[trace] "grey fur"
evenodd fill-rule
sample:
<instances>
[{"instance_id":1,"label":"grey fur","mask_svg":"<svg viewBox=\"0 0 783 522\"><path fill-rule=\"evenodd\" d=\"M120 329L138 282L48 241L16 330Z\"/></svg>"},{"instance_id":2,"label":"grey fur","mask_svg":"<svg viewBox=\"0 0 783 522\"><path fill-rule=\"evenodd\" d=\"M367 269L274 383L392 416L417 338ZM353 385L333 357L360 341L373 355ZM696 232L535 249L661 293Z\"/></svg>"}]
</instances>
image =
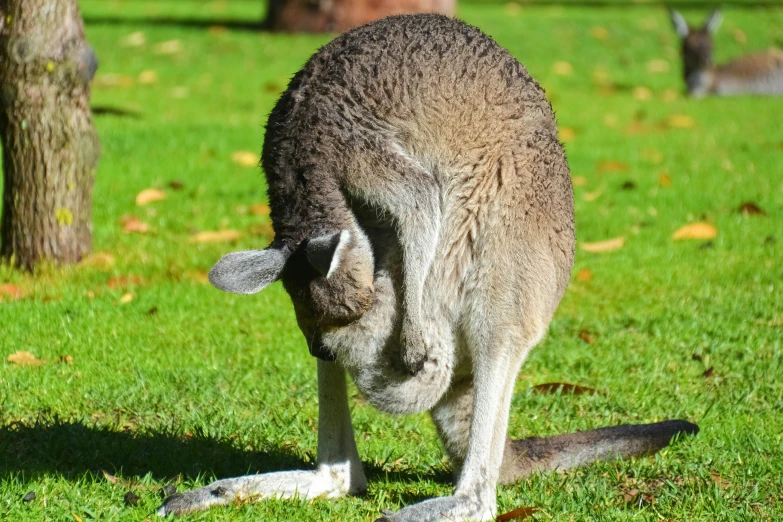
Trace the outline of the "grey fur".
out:
<instances>
[{"instance_id":1,"label":"grey fur","mask_svg":"<svg viewBox=\"0 0 783 522\"><path fill-rule=\"evenodd\" d=\"M225 255L213 266L208 275L210 282L216 287L227 292L241 294L255 294L278 279L282 273L289 254L285 250L270 248L264 250L235 252Z\"/></svg>"},{"instance_id":2,"label":"grey fur","mask_svg":"<svg viewBox=\"0 0 783 522\"><path fill-rule=\"evenodd\" d=\"M158 513L187 512L240 499L340 496L362 491L366 483L353 437L344 380L346 371L370 404L395 415L429 410L455 468L456 488L453 496L426 501L383 516L386 521L493 520L496 513L496 484L538 470L558 469L602 458L634 455L661 447L676 431L689 431L689 423L617 428L513 443L507 439L508 413L518 370L532 347L542 339L570 278L575 246L572 187L564 151L557 139L555 117L543 91L519 62L478 29L440 15L394 16L351 31L324 46L295 77L269 117L263 155L276 238L272 247L292 252L280 277L292 300L299 325L312 353L329 353L337 362L319 361L319 465L315 471L294 471L227 479L168 499ZM333 243L339 232L342 246Z\"/></svg>"},{"instance_id":3,"label":"grey fur","mask_svg":"<svg viewBox=\"0 0 783 522\"><path fill-rule=\"evenodd\" d=\"M783 95L783 51L774 49L740 57L726 63L718 65L713 64L713 35L722 21L719 11L715 9L700 28L690 27L679 12L670 9L670 17L675 29L682 41L683 75L689 94L695 97L710 95L724 96L749 94L758 95Z\"/></svg>"}]
</instances>

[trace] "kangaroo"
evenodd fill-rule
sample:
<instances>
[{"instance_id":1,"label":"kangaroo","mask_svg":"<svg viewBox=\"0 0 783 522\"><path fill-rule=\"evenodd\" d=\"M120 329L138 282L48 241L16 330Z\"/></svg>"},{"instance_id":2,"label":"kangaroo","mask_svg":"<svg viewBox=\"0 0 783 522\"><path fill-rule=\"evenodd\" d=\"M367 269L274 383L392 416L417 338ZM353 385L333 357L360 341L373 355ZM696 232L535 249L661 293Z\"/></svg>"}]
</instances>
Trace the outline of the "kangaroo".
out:
<instances>
[{"instance_id":1,"label":"kangaroo","mask_svg":"<svg viewBox=\"0 0 783 522\"><path fill-rule=\"evenodd\" d=\"M453 466L456 488L452 496L427 500L381 516L385 522L486 521L496 517L496 487L541 471L565 469L600 459L648 454L666 446L675 435L699 430L686 420L613 427L546 438L510 440L507 436L510 403L518 370L531 348L542 339L569 281L575 246L573 192L564 150L558 140L555 117L541 87L515 58L475 27L441 15L393 16L352 30L321 48L294 77L269 116L262 153L275 238L265 250L228 253L209 271L211 284L230 293L251 294L280 279L293 302L297 322L312 354L318 357L318 462L317 469L260 474L222 480L166 499L157 513L184 513L233 502L270 498L333 498L364 493L367 484L355 443L346 390L346 371L367 400L385 413L404 414L429 410Z\"/></svg>"},{"instance_id":2,"label":"kangaroo","mask_svg":"<svg viewBox=\"0 0 783 522\"><path fill-rule=\"evenodd\" d=\"M723 20L718 10L713 11L701 28L690 27L680 13L670 9L670 17L677 33L682 40L683 74L689 95L696 97L701 97L712 94L722 96L749 94L762 95L783 95L783 50L774 49L737 58L727 63L714 66L713 59L713 36Z\"/></svg>"}]
</instances>

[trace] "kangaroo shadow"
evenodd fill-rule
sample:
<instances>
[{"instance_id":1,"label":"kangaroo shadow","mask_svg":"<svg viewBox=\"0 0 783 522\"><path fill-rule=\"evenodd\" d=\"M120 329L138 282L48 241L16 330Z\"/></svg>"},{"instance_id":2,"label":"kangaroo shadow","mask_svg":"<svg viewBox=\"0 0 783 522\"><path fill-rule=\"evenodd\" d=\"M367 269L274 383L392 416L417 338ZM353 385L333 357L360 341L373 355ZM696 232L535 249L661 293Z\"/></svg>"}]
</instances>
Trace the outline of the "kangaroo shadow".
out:
<instances>
[{"instance_id":1,"label":"kangaroo shadow","mask_svg":"<svg viewBox=\"0 0 783 522\"><path fill-rule=\"evenodd\" d=\"M120 431L108 426L92 426L81 423L54 419L30 425L16 424L0 426L0 482L11 477L23 482L33 481L44 475L57 474L67 479L82 477L86 473L99 473L103 471L129 478L150 475L156 480L165 482L179 477L192 480L204 475L225 478L248 474L297 469L311 469L315 467L314 458L307 460L284 450L257 451L239 448L229 440L214 438L204 434L184 434L165 429L144 432ZM363 463L369 480L414 481L424 478L447 482L452 478L443 472L425 476L408 472L388 472L380 467Z\"/></svg>"}]
</instances>

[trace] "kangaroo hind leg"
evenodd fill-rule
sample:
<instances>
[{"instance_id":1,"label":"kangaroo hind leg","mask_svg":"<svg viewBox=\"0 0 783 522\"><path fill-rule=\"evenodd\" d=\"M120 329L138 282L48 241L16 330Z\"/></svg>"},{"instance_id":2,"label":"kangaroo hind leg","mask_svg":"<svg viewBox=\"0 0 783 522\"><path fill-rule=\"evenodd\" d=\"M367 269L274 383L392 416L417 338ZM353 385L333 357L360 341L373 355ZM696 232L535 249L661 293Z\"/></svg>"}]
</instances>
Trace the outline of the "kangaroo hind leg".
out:
<instances>
[{"instance_id":1,"label":"kangaroo hind leg","mask_svg":"<svg viewBox=\"0 0 783 522\"><path fill-rule=\"evenodd\" d=\"M475 321L468 329L468 342L473 352L473 376L457 380L450 391L433 410L433 416L445 445L455 464L456 488L453 496L432 499L405 508L381 519L387 522L421 522L446 520L485 521L494 520L496 513L496 489L505 447L509 408L519 366L529 349L541 336L526 340L513 333L519 328L488 326L489 321Z\"/></svg>"}]
</instances>

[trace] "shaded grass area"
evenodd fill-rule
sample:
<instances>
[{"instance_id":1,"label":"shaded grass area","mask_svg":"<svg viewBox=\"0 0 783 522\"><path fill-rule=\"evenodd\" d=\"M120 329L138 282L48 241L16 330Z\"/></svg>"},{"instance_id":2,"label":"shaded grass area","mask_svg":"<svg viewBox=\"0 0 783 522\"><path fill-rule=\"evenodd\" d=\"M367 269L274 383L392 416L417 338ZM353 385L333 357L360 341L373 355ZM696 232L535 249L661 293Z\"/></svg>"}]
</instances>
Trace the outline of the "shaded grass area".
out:
<instances>
[{"instance_id":1,"label":"shaded grass area","mask_svg":"<svg viewBox=\"0 0 783 522\"><path fill-rule=\"evenodd\" d=\"M328 36L276 35L231 29L219 20L255 21L261 10L256 2L118 2L91 0L80 3L101 65L92 96L103 149L95 190L95 250L108 255L65 270L43 267L35 279L0 267L0 282L18 285L26 297L0 303L0 518L9 520L148 519L159 502L158 489L173 481L181 490L231 475L314 465L317 421L315 367L297 330L289 301L278 284L253 298L222 294L203 283L204 273L224 251L263 247L269 240L269 218L250 209L265 200L263 176L231 160L236 151L260 152L265 117L290 77ZM783 128L783 99L688 100L681 96L676 40L662 6L591 8L463 2L459 13L510 49L545 87L557 113L575 181L578 239L586 243L624 236L624 248L596 255L579 250L574 278L547 337L523 366L509 426L513 437L540 436L621 423L683 418L700 423L702 432L651 458L599 464L568 473L543 475L498 491L501 511L531 504L540 508L537 520L778 520L783 514L783 393L781 359L783 348ZM357 397L352 406L359 448L371 480L367 497L326 502L268 502L193 515L187 520L373 520L380 511L450 491L450 471L427 415L392 417L378 414ZM716 43L719 61L783 39L783 10L728 9ZM600 388L606 395L538 395L531 386L555 380ZM708 221L719 231L716 239L674 242L670 236L683 224ZM242 237L231 244L192 242L197 231L238 230ZM12 366L4 357L22 349L48 362L40 367ZM206 26L139 24L143 18L210 19ZM148 187L165 191L167 199L138 208L134 196ZM150 226L145 234L123 233L122 216L133 216ZM736 210L745 201L755 202L767 215L743 215ZM138 507L124 506L123 495L131 489L142 497ZM683 10L688 19L701 20L704 9ZM125 482L111 485L102 469ZM30 490L38 495L31 503L20 500ZM55 362L70 355L74 364Z\"/></svg>"}]
</instances>

